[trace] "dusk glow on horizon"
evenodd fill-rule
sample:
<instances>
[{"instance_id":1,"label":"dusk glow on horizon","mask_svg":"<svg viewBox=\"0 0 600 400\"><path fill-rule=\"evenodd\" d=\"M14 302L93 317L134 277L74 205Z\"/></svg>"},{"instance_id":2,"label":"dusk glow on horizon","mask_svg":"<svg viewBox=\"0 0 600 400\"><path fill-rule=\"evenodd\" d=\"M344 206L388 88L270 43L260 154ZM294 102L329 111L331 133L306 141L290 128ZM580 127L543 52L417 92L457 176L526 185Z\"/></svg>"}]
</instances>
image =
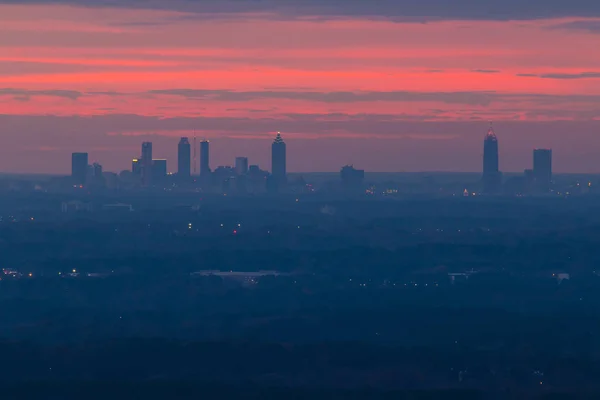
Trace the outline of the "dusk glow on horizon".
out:
<instances>
[{"instance_id":1,"label":"dusk glow on horizon","mask_svg":"<svg viewBox=\"0 0 600 400\"><path fill-rule=\"evenodd\" d=\"M288 145L288 171L338 171L341 166L352 163L368 171L481 171L482 142L491 119L498 138L502 172L530 169L532 148L552 148L555 172L600 172L600 5L590 1L573 2L573 7L534 0L526 5L510 0L493 8L494 18L465 0L453 1L451 9L440 0L429 0L418 6L399 1L364 2L335 0L245 1L192 1L146 2L123 0L118 8L106 1L0 1L0 172L67 173L72 152L84 151L110 171L127 169L143 141L153 141L156 156L169 159L169 170L175 168L177 145L180 136L211 140L213 165L231 165L236 156L244 156L266 168L270 162L270 145L277 131L281 131Z\"/></svg>"}]
</instances>

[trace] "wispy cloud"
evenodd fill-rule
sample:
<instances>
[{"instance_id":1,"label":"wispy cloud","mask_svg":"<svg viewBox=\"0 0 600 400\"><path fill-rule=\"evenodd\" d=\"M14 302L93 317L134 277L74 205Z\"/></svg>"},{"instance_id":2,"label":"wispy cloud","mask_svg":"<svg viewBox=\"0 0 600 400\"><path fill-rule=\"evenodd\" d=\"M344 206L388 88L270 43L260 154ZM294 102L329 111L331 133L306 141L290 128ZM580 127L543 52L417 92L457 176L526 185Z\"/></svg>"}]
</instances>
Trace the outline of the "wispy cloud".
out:
<instances>
[{"instance_id":1,"label":"wispy cloud","mask_svg":"<svg viewBox=\"0 0 600 400\"><path fill-rule=\"evenodd\" d=\"M472 72L486 74L492 74L499 73L502 72L498 70L484 69L474 69L470 71Z\"/></svg>"},{"instance_id":2,"label":"wispy cloud","mask_svg":"<svg viewBox=\"0 0 600 400\"><path fill-rule=\"evenodd\" d=\"M600 20L576 20L578 21L573 21L555 24L548 27L548 29L570 30L587 31L593 33L600 33Z\"/></svg>"},{"instance_id":3,"label":"wispy cloud","mask_svg":"<svg viewBox=\"0 0 600 400\"><path fill-rule=\"evenodd\" d=\"M10 96L25 97L29 98L33 96L42 96L57 97L64 98L72 100L76 100L83 95L80 91L66 90L29 90L21 89L3 88L5 89L0 88L0 96Z\"/></svg>"},{"instance_id":4,"label":"wispy cloud","mask_svg":"<svg viewBox=\"0 0 600 400\"><path fill-rule=\"evenodd\" d=\"M579 73L548 73L536 74L524 73L518 74L515 76L524 77L536 77L544 79L572 80L575 79L596 79L600 78L600 72L583 72Z\"/></svg>"},{"instance_id":5,"label":"wispy cloud","mask_svg":"<svg viewBox=\"0 0 600 400\"><path fill-rule=\"evenodd\" d=\"M90 99L96 97L140 99L156 101L162 97L172 97L212 104L227 103L249 103L259 101L263 106L267 103L269 107L227 107L224 111L246 112L250 113L273 112L278 110L277 101L284 100L316 104L334 104L347 105L357 103L373 104L380 103L440 103L450 105L459 105L487 107L494 103L513 103L521 101L545 106L569 103L600 103L600 95L574 94L511 93L491 91L442 92L408 91L339 91L335 92L275 90L253 91L238 91L227 89L161 89L139 92L93 91L85 92L69 90L32 90L13 88L0 88L0 96L10 96L24 101L39 96L59 97L75 101L84 98ZM533 74L521 73L516 76L546 79L560 79L567 80L600 78L600 72L584 72L575 74L548 73L542 74ZM176 110L180 108L176 105L156 106L157 110ZM119 108L107 106L99 109L119 110ZM200 111L207 108L193 108Z\"/></svg>"},{"instance_id":6,"label":"wispy cloud","mask_svg":"<svg viewBox=\"0 0 600 400\"><path fill-rule=\"evenodd\" d=\"M245 91L186 89L149 90L147 94L177 96L186 98L219 101L247 101L259 99L283 99L330 103L380 102L432 101L454 104L487 105L492 101L494 92L423 92L401 91L377 92L373 91L345 92L284 91Z\"/></svg>"},{"instance_id":7,"label":"wispy cloud","mask_svg":"<svg viewBox=\"0 0 600 400\"><path fill-rule=\"evenodd\" d=\"M255 13L270 14L276 17L298 18L305 17L328 19L343 17L382 18L401 21L412 20L421 23L429 19L494 20L520 20L575 16L587 17L600 15L600 4L594 0L577 0L568 2L561 0L505 0L501 2L462 0L449 1L445 0L382 0L374 1L352 0L214 0L171 0L167 1L153 0L36 0L1 0L6 4L68 4L80 6L140 8L174 10L205 15L226 17L236 13Z\"/></svg>"}]
</instances>

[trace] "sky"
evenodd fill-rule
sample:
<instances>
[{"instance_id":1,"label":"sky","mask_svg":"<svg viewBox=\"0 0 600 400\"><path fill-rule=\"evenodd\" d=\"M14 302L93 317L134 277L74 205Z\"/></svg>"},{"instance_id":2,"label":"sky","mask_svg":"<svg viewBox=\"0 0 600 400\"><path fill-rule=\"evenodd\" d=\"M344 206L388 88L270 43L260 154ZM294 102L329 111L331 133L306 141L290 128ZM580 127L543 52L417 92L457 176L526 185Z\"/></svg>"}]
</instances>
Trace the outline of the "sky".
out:
<instances>
[{"instance_id":1,"label":"sky","mask_svg":"<svg viewBox=\"0 0 600 400\"><path fill-rule=\"evenodd\" d=\"M0 0L0 173L69 173L71 152L86 151L107 170L118 171L129 168L133 157L139 156L141 141L153 141L155 158L168 158L170 171L176 169L176 148L180 136L211 139L211 167L233 164L235 156L248 156L251 163L270 168L270 142L279 130L288 144L288 171L336 171L347 164L369 171L481 171L484 136L491 120L499 140L501 171L512 172L531 167L533 148L553 148L554 171L600 173L600 4L595 0L503 0L371 0L84 0L60 1Z\"/></svg>"}]
</instances>

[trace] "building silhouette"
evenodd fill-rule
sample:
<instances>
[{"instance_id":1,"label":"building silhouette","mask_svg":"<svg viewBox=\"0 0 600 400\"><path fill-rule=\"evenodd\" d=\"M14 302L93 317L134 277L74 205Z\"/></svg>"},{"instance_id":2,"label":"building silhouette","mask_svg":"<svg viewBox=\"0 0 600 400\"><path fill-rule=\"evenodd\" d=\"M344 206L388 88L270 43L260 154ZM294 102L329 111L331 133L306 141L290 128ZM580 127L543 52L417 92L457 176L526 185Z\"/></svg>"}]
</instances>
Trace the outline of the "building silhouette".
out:
<instances>
[{"instance_id":1,"label":"building silhouette","mask_svg":"<svg viewBox=\"0 0 600 400\"><path fill-rule=\"evenodd\" d=\"M248 172L248 158L246 157L236 157L235 162L235 170L238 175L246 175Z\"/></svg>"},{"instance_id":2,"label":"building silhouette","mask_svg":"<svg viewBox=\"0 0 600 400\"><path fill-rule=\"evenodd\" d=\"M363 170L359 170L355 169L352 165L347 165L341 168L340 175L343 187L347 189L356 189L360 188L362 184L364 179L365 171Z\"/></svg>"},{"instance_id":3,"label":"building silhouette","mask_svg":"<svg viewBox=\"0 0 600 400\"><path fill-rule=\"evenodd\" d=\"M72 153L71 171L71 175L74 185L81 185L85 184L88 171L88 153Z\"/></svg>"},{"instance_id":4,"label":"building silhouette","mask_svg":"<svg viewBox=\"0 0 600 400\"><path fill-rule=\"evenodd\" d=\"M280 132L278 132L272 144L271 160L272 164L271 172L273 179L274 183L279 185L285 183L287 178L286 161L286 145L281 136Z\"/></svg>"},{"instance_id":5,"label":"building silhouette","mask_svg":"<svg viewBox=\"0 0 600 400\"><path fill-rule=\"evenodd\" d=\"M156 183L163 182L167 179L167 159L154 159L152 165L152 181Z\"/></svg>"},{"instance_id":6,"label":"building silhouette","mask_svg":"<svg viewBox=\"0 0 600 400\"><path fill-rule=\"evenodd\" d=\"M93 176L96 178L102 177L103 173L103 168L101 164L95 162L94 164L93 162L92 168Z\"/></svg>"},{"instance_id":7,"label":"building silhouette","mask_svg":"<svg viewBox=\"0 0 600 400\"><path fill-rule=\"evenodd\" d=\"M499 160L498 141L495 133L490 123L490 126L484 140L483 167L483 177L482 175L483 191L486 193L494 193L498 192L501 186L501 174L499 170Z\"/></svg>"},{"instance_id":8,"label":"building silhouette","mask_svg":"<svg viewBox=\"0 0 600 400\"><path fill-rule=\"evenodd\" d=\"M96 188L105 186L105 182L103 170L102 165L96 162L89 166L88 167L88 174L86 180L86 184L87 184Z\"/></svg>"},{"instance_id":9,"label":"building silhouette","mask_svg":"<svg viewBox=\"0 0 600 400\"><path fill-rule=\"evenodd\" d=\"M153 143L149 142L142 143L141 167L141 171L142 185L145 186L150 186L152 182L152 166L153 162L152 153L152 144Z\"/></svg>"},{"instance_id":10,"label":"building silhouette","mask_svg":"<svg viewBox=\"0 0 600 400\"><path fill-rule=\"evenodd\" d=\"M210 166L210 151L209 146L210 144L208 140L203 140L200 144L200 175L205 177L210 175L211 171Z\"/></svg>"},{"instance_id":11,"label":"building silhouette","mask_svg":"<svg viewBox=\"0 0 600 400\"><path fill-rule=\"evenodd\" d=\"M552 149L533 149L533 175L536 189L540 191L546 192L550 190L552 179Z\"/></svg>"},{"instance_id":12,"label":"building silhouette","mask_svg":"<svg viewBox=\"0 0 600 400\"><path fill-rule=\"evenodd\" d=\"M178 145L178 168L177 173L179 178L189 178L191 175L191 146L187 137L182 137Z\"/></svg>"}]
</instances>

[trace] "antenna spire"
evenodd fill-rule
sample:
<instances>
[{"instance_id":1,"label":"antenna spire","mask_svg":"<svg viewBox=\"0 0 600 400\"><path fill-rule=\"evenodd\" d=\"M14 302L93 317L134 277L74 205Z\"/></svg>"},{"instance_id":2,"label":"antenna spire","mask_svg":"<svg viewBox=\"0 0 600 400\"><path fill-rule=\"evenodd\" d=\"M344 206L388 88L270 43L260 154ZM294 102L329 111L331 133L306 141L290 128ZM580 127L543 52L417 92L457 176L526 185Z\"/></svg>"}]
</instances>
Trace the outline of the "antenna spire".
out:
<instances>
[{"instance_id":1,"label":"antenna spire","mask_svg":"<svg viewBox=\"0 0 600 400\"><path fill-rule=\"evenodd\" d=\"M486 135L486 138L495 139L496 137L495 133L493 129L493 125L491 120L490 123L489 121L490 125L488 131Z\"/></svg>"}]
</instances>

